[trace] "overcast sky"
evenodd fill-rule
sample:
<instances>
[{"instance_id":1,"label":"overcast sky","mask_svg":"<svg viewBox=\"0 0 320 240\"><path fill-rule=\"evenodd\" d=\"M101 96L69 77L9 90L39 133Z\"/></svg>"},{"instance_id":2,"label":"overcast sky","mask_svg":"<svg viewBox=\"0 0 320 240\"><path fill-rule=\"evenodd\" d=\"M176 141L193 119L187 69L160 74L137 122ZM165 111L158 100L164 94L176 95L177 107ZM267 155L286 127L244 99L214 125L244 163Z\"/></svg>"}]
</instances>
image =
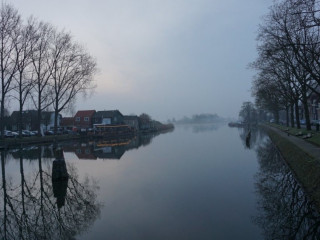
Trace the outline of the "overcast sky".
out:
<instances>
[{"instance_id":1,"label":"overcast sky","mask_svg":"<svg viewBox=\"0 0 320 240\"><path fill-rule=\"evenodd\" d=\"M253 61L256 55L256 33L258 25L271 4L272 0L113 0L57 0L53 1L37 0L7 0L6 3L10 3L17 8L24 18L33 15L40 20L47 21L61 29L65 29L71 32L75 40L84 45L90 54L96 58L98 64L99 72L95 78L97 87L93 95L84 101L80 96L77 102L77 110L93 109L98 110L107 110L118 109L124 114L139 114L143 112L149 113L154 119L163 120L174 117L179 118L199 113L216 113L224 117L236 117L243 101L252 100L250 91L253 72L247 69L248 63Z\"/></svg>"}]
</instances>

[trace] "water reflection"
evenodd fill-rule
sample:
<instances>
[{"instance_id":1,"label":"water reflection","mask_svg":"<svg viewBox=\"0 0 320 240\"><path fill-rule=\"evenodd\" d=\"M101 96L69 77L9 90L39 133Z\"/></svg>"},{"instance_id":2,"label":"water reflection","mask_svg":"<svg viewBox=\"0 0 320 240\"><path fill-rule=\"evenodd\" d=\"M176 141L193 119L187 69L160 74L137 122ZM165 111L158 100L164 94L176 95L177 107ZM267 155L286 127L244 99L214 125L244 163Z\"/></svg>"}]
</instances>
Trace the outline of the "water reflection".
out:
<instances>
[{"instance_id":1,"label":"water reflection","mask_svg":"<svg viewBox=\"0 0 320 240\"><path fill-rule=\"evenodd\" d=\"M281 240L304 239L320 239L320 215L312 203L304 193L302 188L296 180L292 172L286 165L276 147L275 147L269 139L266 143L257 148L257 152L260 169L256 176L256 182L255 187L259 198L258 205L260 214L254 218L254 222L260 226L264 230L265 239Z\"/></svg>"},{"instance_id":2,"label":"water reflection","mask_svg":"<svg viewBox=\"0 0 320 240\"><path fill-rule=\"evenodd\" d=\"M222 126L226 124L224 123L208 123L204 124L181 124L176 126L184 127L182 128L185 130L192 130L193 133L197 133L210 132L216 131Z\"/></svg>"},{"instance_id":3,"label":"water reflection","mask_svg":"<svg viewBox=\"0 0 320 240\"><path fill-rule=\"evenodd\" d=\"M0 228L0 237L5 240L14 239L72 239L77 235L85 231L93 224L100 212L101 204L97 202L97 194L98 186L96 182L87 178L80 180L77 170L73 164L66 163L63 154L62 149L53 147L39 147L41 146L30 149L20 149L10 152L12 153L1 152L1 162L2 184L0 195L0 204L3 206L0 212L1 223ZM15 159L19 159L19 167L13 174L20 170L20 173L13 177L7 174L8 164L8 159L10 162L10 154ZM27 159L32 160L36 170L25 174L25 155Z\"/></svg>"},{"instance_id":4,"label":"water reflection","mask_svg":"<svg viewBox=\"0 0 320 240\"><path fill-rule=\"evenodd\" d=\"M142 146L146 146L151 143L153 138L162 133L150 133L136 136L132 138L127 138L108 140L99 140L91 141L75 142L67 144L62 145L64 152L70 152L75 153L78 159L87 160L95 160L100 159L107 160L105 159L112 160L120 160L124 153L129 150L133 149L137 149Z\"/></svg>"},{"instance_id":5,"label":"water reflection","mask_svg":"<svg viewBox=\"0 0 320 240\"><path fill-rule=\"evenodd\" d=\"M249 149L256 149L261 143L265 137L265 134L261 128L255 127L245 127L241 128L238 128L240 138L242 141L244 148ZM249 132L250 134L250 138L248 138Z\"/></svg>"}]
</instances>

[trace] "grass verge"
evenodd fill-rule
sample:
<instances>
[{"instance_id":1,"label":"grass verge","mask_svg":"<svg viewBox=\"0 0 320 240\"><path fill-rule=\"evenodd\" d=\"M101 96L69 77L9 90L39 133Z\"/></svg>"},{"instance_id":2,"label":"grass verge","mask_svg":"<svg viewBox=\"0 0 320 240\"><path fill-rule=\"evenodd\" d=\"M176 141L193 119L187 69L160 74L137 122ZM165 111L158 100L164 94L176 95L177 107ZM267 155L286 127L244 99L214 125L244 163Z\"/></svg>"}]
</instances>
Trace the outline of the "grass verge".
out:
<instances>
[{"instance_id":1,"label":"grass verge","mask_svg":"<svg viewBox=\"0 0 320 240\"><path fill-rule=\"evenodd\" d=\"M296 176L297 180L300 182L307 193L316 204L316 205L320 211L320 162L309 155L294 144L281 136L274 131L269 128L265 128L268 134L273 142L279 149L283 157L289 166Z\"/></svg>"},{"instance_id":2,"label":"grass verge","mask_svg":"<svg viewBox=\"0 0 320 240\"><path fill-rule=\"evenodd\" d=\"M286 126L273 123L268 123L270 124L266 124L271 126L287 132L292 135L296 135L295 136L300 133L303 135L308 135L306 134L310 133L312 137L310 138L305 139L306 141L318 146L320 146L320 132L315 130L307 130L303 128L299 129L290 127L286 127ZM302 136L298 136L301 138L302 138Z\"/></svg>"}]
</instances>

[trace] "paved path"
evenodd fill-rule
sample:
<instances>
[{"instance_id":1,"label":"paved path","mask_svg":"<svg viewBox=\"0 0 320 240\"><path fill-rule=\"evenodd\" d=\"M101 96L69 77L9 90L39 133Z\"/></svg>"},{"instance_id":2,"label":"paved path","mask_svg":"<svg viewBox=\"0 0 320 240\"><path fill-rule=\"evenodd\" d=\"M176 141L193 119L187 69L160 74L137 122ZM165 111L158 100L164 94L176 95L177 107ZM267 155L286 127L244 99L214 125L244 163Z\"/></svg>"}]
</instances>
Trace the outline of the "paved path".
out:
<instances>
[{"instance_id":1,"label":"paved path","mask_svg":"<svg viewBox=\"0 0 320 240\"><path fill-rule=\"evenodd\" d=\"M320 162L320 147L314 145L301 138L297 137L293 135L288 135L288 133L280 130L280 129L270 126L266 125L266 127L276 132L281 136L290 141L305 152L307 153L314 158L319 160Z\"/></svg>"}]
</instances>

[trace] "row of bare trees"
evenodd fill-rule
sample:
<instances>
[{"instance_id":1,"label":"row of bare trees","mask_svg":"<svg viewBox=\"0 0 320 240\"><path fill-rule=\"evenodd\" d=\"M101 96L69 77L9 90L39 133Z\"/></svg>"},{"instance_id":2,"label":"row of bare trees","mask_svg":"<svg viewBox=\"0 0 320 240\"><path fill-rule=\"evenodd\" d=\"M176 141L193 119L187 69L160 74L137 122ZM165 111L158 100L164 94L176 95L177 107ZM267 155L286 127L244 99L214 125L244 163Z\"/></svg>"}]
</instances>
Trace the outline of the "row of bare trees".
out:
<instances>
[{"instance_id":1,"label":"row of bare trees","mask_svg":"<svg viewBox=\"0 0 320 240\"><path fill-rule=\"evenodd\" d=\"M264 17L263 23L259 26L258 41L258 57L250 66L258 72L253 82L252 92L256 99L256 105L261 108L273 113L277 122L279 119L279 110L286 110L287 116L287 124L293 126L296 119L297 127L300 128L299 105L303 106L307 129L311 129L309 109L308 108L308 99L312 93L320 97L319 83L320 85L320 2L316 0L283 0L275 2L270 8L270 12Z\"/></svg>"},{"instance_id":2,"label":"row of bare trees","mask_svg":"<svg viewBox=\"0 0 320 240\"><path fill-rule=\"evenodd\" d=\"M87 52L82 46L75 42L70 33L56 29L55 27L48 23L43 22L31 17L24 22L17 10L11 5L3 4L0 10L0 74L1 82L0 93L1 97L0 122L1 136L4 136L4 115L5 109L11 100L17 101L19 105L20 118L19 131L21 136L22 116L22 112L25 105L28 101L33 104L38 113L38 131L40 135L41 112L47 109L52 109L55 113L55 132L57 129L58 114L62 111L67 109L74 103L76 95L80 93L86 94L89 90L94 88L93 78L96 71L96 61Z\"/></svg>"}]
</instances>

